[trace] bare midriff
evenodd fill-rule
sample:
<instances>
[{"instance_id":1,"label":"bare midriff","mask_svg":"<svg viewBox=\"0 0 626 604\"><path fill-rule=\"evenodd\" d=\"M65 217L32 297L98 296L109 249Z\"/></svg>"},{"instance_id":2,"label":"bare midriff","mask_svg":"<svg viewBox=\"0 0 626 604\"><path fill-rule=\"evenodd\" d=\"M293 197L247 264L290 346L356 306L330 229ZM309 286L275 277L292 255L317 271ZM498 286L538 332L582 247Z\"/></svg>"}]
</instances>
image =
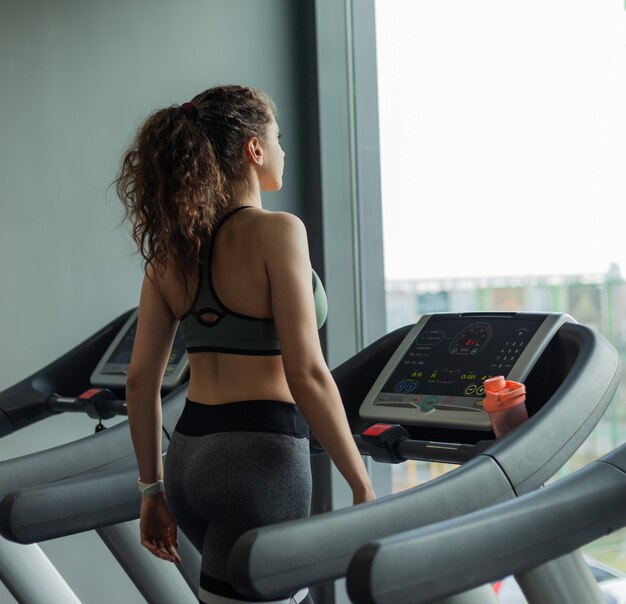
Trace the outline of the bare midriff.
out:
<instances>
[{"instance_id":1,"label":"bare midriff","mask_svg":"<svg viewBox=\"0 0 626 604\"><path fill-rule=\"evenodd\" d=\"M281 355L248 355L206 352L189 353L190 375L188 398L195 402L212 405L249 400L275 400L294 403L294 400L288 387Z\"/></svg>"}]
</instances>

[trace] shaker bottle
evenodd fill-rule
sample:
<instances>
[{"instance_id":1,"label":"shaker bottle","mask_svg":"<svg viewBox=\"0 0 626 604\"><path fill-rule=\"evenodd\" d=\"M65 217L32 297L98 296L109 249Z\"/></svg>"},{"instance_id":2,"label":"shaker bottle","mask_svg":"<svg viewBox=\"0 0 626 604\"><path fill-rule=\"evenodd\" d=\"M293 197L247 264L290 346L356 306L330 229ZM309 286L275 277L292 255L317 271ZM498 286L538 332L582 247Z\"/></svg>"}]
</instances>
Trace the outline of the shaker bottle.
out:
<instances>
[{"instance_id":1,"label":"shaker bottle","mask_svg":"<svg viewBox=\"0 0 626 604\"><path fill-rule=\"evenodd\" d=\"M485 395L483 403L483 408L489 415L494 433L498 439L528 419L528 415L525 403L526 391L524 384L508 380L501 376L495 376L484 381Z\"/></svg>"}]
</instances>

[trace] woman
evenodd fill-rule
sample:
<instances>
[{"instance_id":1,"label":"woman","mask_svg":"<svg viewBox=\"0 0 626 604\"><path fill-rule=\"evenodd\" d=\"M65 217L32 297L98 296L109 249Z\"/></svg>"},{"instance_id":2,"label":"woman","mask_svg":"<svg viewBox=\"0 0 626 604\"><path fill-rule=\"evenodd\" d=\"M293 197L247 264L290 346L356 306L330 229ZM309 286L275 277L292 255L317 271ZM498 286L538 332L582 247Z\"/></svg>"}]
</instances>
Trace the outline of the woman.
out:
<instances>
[{"instance_id":1,"label":"woman","mask_svg":"<svg viewBox=\"0 0 626 604\"><path fill-rule=\"evenodd\" d=\"M369 477L352 438L340 397L322 354L317 330L326 317L326 296L310 264L305 227L296 216L262 209L261 193L281 189L284 158L272 102L262 91L239 86L221 86L201 92L189 103L157 111L145 122L124 158L116 185L145 265L136 336L126 390L130 428L140 473L139 484L143 493L140 520L141 543L156 556L174 562L181 561L176 550L178 525L203 554L199 602L243 601L228 582L227 557L236 539L248 529L309 515L311 485L307 422L351 487L355 504L375 498ZM170 442L164 468L161 455L161 382L179 322L189 352L190 374L188 398Z\"/></svg>"}]
</instances>

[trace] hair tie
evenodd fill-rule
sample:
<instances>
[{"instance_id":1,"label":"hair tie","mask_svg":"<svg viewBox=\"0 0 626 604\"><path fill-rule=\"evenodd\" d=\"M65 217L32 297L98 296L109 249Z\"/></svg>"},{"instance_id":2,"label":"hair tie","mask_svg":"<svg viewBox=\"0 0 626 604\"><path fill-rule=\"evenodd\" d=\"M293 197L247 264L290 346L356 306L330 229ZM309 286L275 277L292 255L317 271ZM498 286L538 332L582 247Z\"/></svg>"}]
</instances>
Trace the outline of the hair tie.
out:
<instances>
[{"instance_id":1,"label":"hair tie","mask_svg":"<svg viewBox=\"0 0 626 604\"><path fill-rule=\"evenodd\" d=\"M185 102L180 107L183 112L190 120L195 121L198 116L198 112L196 107L193 103L189 102Z\"/></svg>"}]
</instances>

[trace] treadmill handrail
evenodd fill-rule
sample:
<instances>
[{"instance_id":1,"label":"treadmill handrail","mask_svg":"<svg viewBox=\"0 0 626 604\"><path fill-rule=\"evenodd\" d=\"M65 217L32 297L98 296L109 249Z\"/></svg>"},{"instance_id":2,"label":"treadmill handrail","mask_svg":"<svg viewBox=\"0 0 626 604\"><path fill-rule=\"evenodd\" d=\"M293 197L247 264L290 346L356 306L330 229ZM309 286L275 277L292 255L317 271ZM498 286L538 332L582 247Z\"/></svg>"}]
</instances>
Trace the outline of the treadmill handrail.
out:
<instances>
[{"instance_id":1,"label":"treadmill handrail","mask_svg":"<svg viewBox=\"0 0 626 604\"><path fill-rule=\"evenodd\" d=\"M256 597L275 597L306 585L310 586L344 576L354 551L372 539L371 535L389 535L417 526L422 526L511 498L515 495L510 484L497 464L489 458L480 456L454 471L407 491L367 503L317 515L306 519L296 520L249 531L238 539L229 555L229 574L231 580L242 593Z\"/></svg>"},{"instance_id":2,"label":"treadmill handrail","mask_svg":"<svg viewBox=\"0 0 626 604\"><path fill-rule=\"evenodd\" d=\"M347 575L347 588L352 601L358 604L421 604L441 599L511 574L526 572L626 525L626 443L599 460L555 483L512 500L462 516L371 542L358 550L351 561Z\"/></svg>"},{"instance_id":3,"label":"treadmill handrail","mask_svg":"<svg viewBox=\"0 0 626 604\"><path fill-rule=\"evenodd\" d=\"M25 544L40 542L136 519L140 513L141 495L137 488L137 468L135 456L131 453L112 462L106 466L72 476L59 481L33 486L7 493L0 502L0 535L13 542Z\"/></svg>"}]
</instances>

